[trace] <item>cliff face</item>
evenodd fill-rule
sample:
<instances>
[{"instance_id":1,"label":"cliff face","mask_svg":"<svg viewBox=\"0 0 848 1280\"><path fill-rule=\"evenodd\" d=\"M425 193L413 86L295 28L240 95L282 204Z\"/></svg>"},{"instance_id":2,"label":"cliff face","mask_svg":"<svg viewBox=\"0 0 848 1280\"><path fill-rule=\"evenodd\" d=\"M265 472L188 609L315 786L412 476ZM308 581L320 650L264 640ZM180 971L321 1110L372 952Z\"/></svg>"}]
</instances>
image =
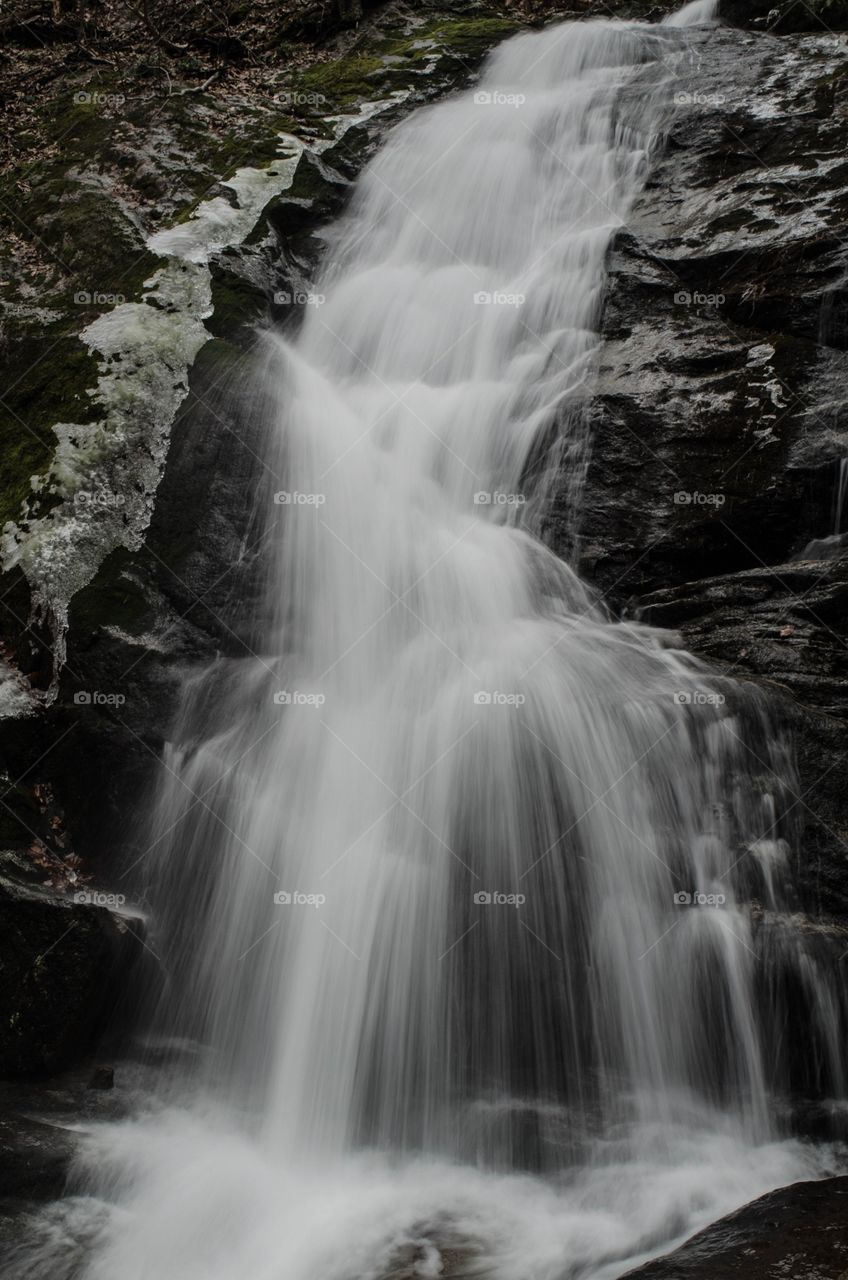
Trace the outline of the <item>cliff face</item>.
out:
<instances>
[{"instance_id":1,"label":"cliff face","mask_svg":"<svg viewBox=\"0 0 848 1280\"><path fill-rule=\"evenodd\" d=\"M4 571L1 594L5 869L0 897L16 927L4 933L0 966L8 975L38 971L6 1021L28 1024L69 968L89 990L104 963L115 968L118 988L145 948L144 926L91 894L120 891L124 871L145 852L144 815L185 670L216 655L247 654L261 620L262 545L252 518L261 478L261 413L245 381L262 353L256 325L297 321L321 247L320 228L344 204L349 184L395 118L471 80L487 49L526 21L585 16L591 9L527 2L495 6L270 6L177 44L178 10L139 37L93 7L83 28L66 12L43 50L45 14L11 27L17 71L43 87L39 108L21 107L18 146L6 161L3 200L15 250L2 286L7 383L3 397ZM831 30L845 15L789 5L727 9L736 26L698 34L665 150L611 257L599 385L587 412L593 446L578 521L580 570L619 608L681 631L689 649L768 689L797 746L797 848L804 909L844 914L846 811L840 785L846 708L845 569L834 540L806 549L834 532L841 458L848 455L845 421L844 226L848 169L844 156L848 44ZM48 1003L37 1044L0 1034L8 1070L47 1070L82 1052L112 1006L108 989L101 1004ZM560 550L575 551L563 482L546 533ZM656 19L664 9L635 3L619 13ZM84 959L67 949L90 939Z\"/></svg>"},{"instance_id":2,"label":"cliff face","mask_svg":"<svg viewBox=\"0 0 848 1280\"><path fill-rule=\"evenodd\" d=\"M721 28L698 37L663 154L628 227L615 245L603 318L604 345L598 393L588 411L593 445L583 504L580 549L583 569L619 608L681 633L685 645L737 679L755 681L770 693L775 721L791 727L797 756L798 875L806 909L846 912L846 820L841 781L848 693L846 638L848 519L845 490L848 449L845 219L848 208L848 164L844 155L848 112L848 41L830 31L785 35ZM553 521L552 537L562 536L567 514L561 507Z\"/></svg>"}]
</instances>

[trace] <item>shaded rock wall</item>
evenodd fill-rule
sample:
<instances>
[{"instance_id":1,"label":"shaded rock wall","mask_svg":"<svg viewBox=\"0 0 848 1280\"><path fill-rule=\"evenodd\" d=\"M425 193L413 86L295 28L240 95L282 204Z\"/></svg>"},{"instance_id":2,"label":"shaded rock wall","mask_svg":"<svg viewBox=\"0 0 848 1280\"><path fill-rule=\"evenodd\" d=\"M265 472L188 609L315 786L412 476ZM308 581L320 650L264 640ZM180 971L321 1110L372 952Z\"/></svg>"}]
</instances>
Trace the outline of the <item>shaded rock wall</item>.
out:
<instances>
[{"instance_id":1,"label":"shaded rock wall","mask_svg":"<svg viewBox=\"0 0 848 1280\"><path fill-rule=\"evenodd\" d=\"M627 228L614 244L602 324L604 338L597 395L587 410L592 448L579 519L578 562L618 609L679 632L685 646L738 679L755 681L771 694L774 718L793 730L798 772L791 805L797 832L797 875L807 909L844 913L848 907L848 820L841 791L847 749L848 665L846 556L834 535L843 459L848 458L848 328L846 322L848 175L848 43L826 31L790 36L721 29L695 36L690 68L681 81L667 143ZM564 487L552 514L550 537L564 549L573 544ZM848 529L848 511L842 503L840 533Z\"/></svg>"}]
</instances>

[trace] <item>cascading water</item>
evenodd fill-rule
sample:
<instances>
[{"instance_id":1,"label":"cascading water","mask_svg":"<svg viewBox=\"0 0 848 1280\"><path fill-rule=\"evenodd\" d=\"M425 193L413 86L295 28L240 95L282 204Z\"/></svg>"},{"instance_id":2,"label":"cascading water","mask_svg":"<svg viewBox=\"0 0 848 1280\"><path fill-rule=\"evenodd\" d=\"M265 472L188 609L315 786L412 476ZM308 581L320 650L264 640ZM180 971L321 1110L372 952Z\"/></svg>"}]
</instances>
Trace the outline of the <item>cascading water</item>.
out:
<instances>
[{"instance_id":1,"label":"cascading water","mask_svg":"<svg viewBox=\"0 0 848 1280\"><path fill-rule=\"evenodd\" d=\"M270 339L266 375L277 405L266 463L277 480L278 560L268 587L275 615L255 662L219 663L191 683L157 818L154 882L161 944L171 976L160 1025L209 1045L204 1104L102 1132L79 1176L79 1196L58 1209L17 1274L56 1276L57 1238L85 1280L360 1280L381 1275L402 1246L418 1251L418 1275L437 1275L439 1243L469 1250L478 1274L521 1280L611 1274L771 1186L817 1172L823 1158L778 1135L773 1100L794 1083L779 982L764 999L755 910L780 914L789 886L784 751L757 705L645 627L611 621L588 589L539 540L550 483L568 484L576 527L586 446L581 409L591 391L607 248L642 185L685 34L632 24L585 23L516 38L495 52L476 90L414 116L396 131L360 180L351 209L332 235L320 295L295 342ZM840 1088L839 1003L799 938L779 948L805 990L818 989L806 1026L822 1095Z\"/></svg>"}]
</instances>

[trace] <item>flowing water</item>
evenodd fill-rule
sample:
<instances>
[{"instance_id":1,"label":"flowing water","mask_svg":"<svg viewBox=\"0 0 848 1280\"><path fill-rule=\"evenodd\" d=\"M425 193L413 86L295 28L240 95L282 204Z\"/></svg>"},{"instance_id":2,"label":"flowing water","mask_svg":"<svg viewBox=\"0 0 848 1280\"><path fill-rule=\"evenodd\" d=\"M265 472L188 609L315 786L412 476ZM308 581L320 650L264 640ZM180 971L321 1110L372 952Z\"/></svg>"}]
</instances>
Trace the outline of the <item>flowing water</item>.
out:
<instances>
[{"instance_id":1,"label":"flowing water","mask_svg":"<svg viewBox=\"0 0 848 1280\"><path fill-rule=\"evenodd\" d=\"M589 22L516 38L494 52L476 89L415 115L394 132L359 181L350 209L331 234L325 269L295 340L269 338L263 396L273 406L266 463L277 479L266 517L278 551L267 588L273 616L251 661L220 662L190 682L159 805L149 879L170 983L158 1014L160 1030L205 1045L200 1071L144 1119L99 1131L76 1175L75 1194L42 1218L18 1275L136 1280L364 1280L405 1264L404 1274L438 1275L443 1251L457 1273L525 1280L612 1275L768 1188L822 1171L829 1158L781 1133L774 1107L798 1083L828 1097L842 1089L840 1005L802 936L777 925L792 897L789 752L754 699L703 668L665 636L609 618L586 585L540 540L555 489L577 538L606 251L640 191L665 122L688 35L675 28ZM784 1032L797 1011L816 1081L803 1077Z\"/></svg>"}]
</instances>

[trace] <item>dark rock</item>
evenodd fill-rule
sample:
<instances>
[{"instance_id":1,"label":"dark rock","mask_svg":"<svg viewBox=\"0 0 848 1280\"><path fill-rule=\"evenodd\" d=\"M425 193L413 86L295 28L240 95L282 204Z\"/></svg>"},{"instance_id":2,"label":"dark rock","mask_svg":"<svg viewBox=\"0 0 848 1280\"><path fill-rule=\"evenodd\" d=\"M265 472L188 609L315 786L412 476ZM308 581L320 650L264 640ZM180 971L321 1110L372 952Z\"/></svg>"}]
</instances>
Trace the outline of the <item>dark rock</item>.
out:
<instances>
[{"instance_id":1,"label":"dark rock","mask_svg":"<svg viewBox=\"0 0 848 1280\"><path fill-rule=\"evenodd\" d=\"M82 1056L93 1044L125 992L142 951L141 922L98 904L98 896L86 888L71 896L43 887L37 874L20 856L5 854L0 869L0 1076L48 1073Z\"/></svg>"},{"instance_id":2,"label":"dark rock","mask_svg":"<svg viewBox=\"0 0 848 1280\"><path fill-rule=\"evenodd\" d=\"M624 1280L770 1280L777 1276L820 1280L842 1280L848 1269L848 1176L800 1183L769 1193L704 1230L674 1252L628 1273Z\"/></svg>"},{"instance_id":3,"label":"dark rock","mask_svg":"<svg viewBox=\"0 0 848 1280\"><path fill-rule=\"evenodd\" d=\"M71 1130L44 1120L14 1114L10 1115L3 1114L0 1118L0 1200L34 1201L49 1200L63 1193L68 1170L76 1148L76 1138Z\"/></svg>"},{"instance_id":4,"label":"dark rock","mask_svg":"<svg viewBox=\"0 0 848 1280\"><path fill-rule=\"evenodd\" d=\"M115 1075L113 1067L98 1067L95 1070L88 1084L88 1089L109 1090L114 1088L114 1077Z\"/></svg>"},{"instance_id":5,"label":"dark rock","mask_svg":"<svg viewBox=\"0 0 848 1280\"><path fill-rule=\"evenodd\" d=\"M34 1214L43 1203L62 1195L81 1136L89 1126L122 1119L129 1115L140 1093L148 1093L156 1072L132 1060L122 1060L119 1088L91 1089L91 1062L57 1076L34 1080L0 1081L0 1258L0 1273L7 1275L5 1248L11 1245L13 1254L23 1235L34 1230Z\"/></svg>"},{"instance_id":6,"label":"dark rock","mask_svg":"<svg viewBox=\"0 0 848 1280\"><path fill-rule=\"evenodd\" d=\"M693 34L692 66L680 72L670 146L657 158L652 178L613 248L602 329L605 336L597 394L587 412L592 448L582 507L579 548L581 568L615 602L683 582L787 561L814 538L828 534L838 460L848 452L848 422L843 391L848 373L845 333L836 316L848 265L842 233L848 208L848 167L843 160L847 124L841 87L848 72L848 50L830 38L806 35L787 40L718 28ZM572 544L565 493L552 516L551 539L562 548Z\"/></svg>"},{"instance_id":7,"label":"dark rock","mask_svg":"<svg viewBox=\"0 0 848 1280\"><path fill-rule=\"evenodd\" d=\"M797 883L807 910L845 915L848 911L848 830L843 781L848 749L845 720L848 715L848 561L799 562L757 569L669 588L641 598L641 615L646 622L678 631L686 647L704 657L725 674L758 685L770 695L774 718L784 725L793 742L797 781L790 795L795 818L802 820L798 835Z\"/></svg>"},{"instance_id":8,"label":"dark rock","mask_svg":"<svg viewBox=\"0 0 848 1280\"><path fill-rule=\"evenodd\" d=\"M848 85L848 48L823 34L784 37L722 29L693 33L692 65L681 76L668 144L611 255L598 392L587 410L591 449L577 536L565 485L555 502L547 535L558 549L577 549L580 568L621 611L679 632L683 645L735 679L755 683L770 695L773 722L792 744L797 775L786 801L797 855L796 878L805 910L843 915L848 909L848 827L843 784L848 708L848 577L834 514L843 458L848 454L848 417L843 390L848 378L843 296L848 264L842 233L848 209L844 84Z\"/></svg>"},{"instance_id":9,"label":"dark rock","mask_svg":"<svg viewBox=\"0 0 848 1280\"><path fill-rule=\"evenodd\" d=\"M720 0L719 11L721 19L731 25L759 30L773 31L781 34L812 31L817 32L830 32L848 29L848 4L843 0L806 0L802 3L795 3L791 0L779 0L778 4L772 0Z\"/></svg>"}]
</instances>

